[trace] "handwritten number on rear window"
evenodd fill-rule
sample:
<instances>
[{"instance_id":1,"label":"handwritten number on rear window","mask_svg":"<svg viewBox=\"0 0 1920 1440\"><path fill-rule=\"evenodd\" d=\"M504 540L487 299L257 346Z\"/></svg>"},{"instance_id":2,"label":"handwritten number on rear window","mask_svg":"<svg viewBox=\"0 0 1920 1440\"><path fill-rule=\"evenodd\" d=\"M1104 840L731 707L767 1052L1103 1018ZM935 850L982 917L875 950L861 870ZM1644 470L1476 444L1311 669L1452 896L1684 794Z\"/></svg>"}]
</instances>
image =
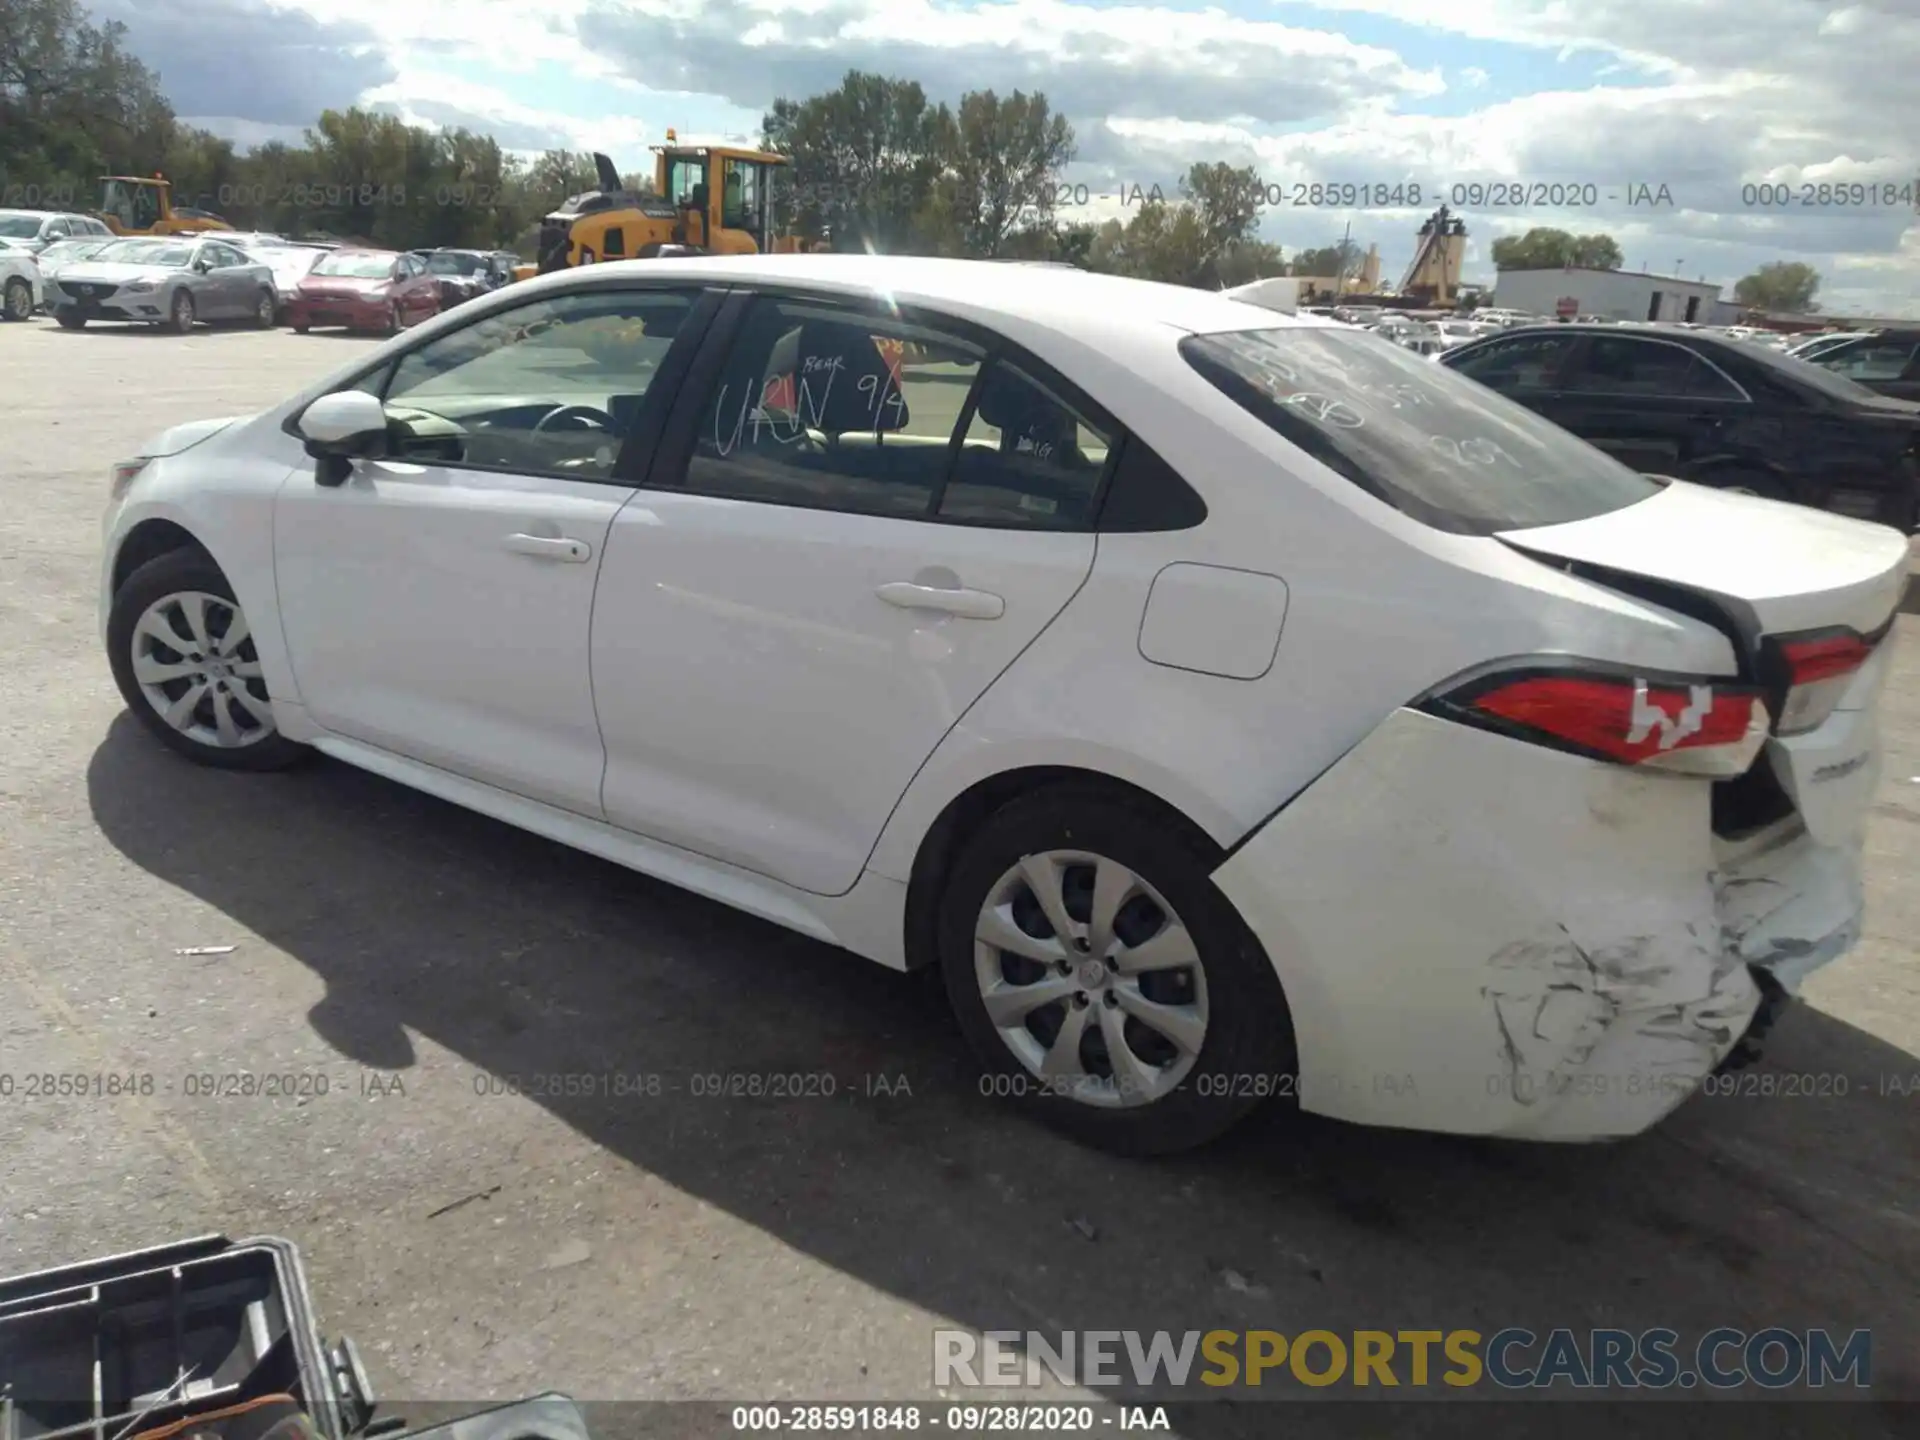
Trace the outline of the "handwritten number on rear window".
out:
<instances>
[{"instance_id":1,"label":"handwritten number on rear window","mask_svg":"<svg viewBox=\"0 0 1920 1440\"><path fill-rule=\"evenodd\" d=\"M1339 429L1357 429L1364 427L1365 421L1356 409L1342 401L1310 392L1300 392L1287 397L1285 403L1298 408L1322 424Z\"/></svg>"}]
</instances>

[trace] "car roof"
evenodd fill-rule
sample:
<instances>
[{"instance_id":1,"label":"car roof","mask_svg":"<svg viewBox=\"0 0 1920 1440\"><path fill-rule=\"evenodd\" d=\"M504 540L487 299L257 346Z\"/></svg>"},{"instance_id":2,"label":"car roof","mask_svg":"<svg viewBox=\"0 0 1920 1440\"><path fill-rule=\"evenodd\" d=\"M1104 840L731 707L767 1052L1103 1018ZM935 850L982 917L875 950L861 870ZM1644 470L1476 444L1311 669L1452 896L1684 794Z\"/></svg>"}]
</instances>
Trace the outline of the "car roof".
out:
<instances>
[{"instance_id":1,"label":"car roof","mask_svg":"<svg viewBox=\"0 0 1920 1440\"><path fill-rule=\"evenodd\" d=\"M663 280L724 280L771 286L792 285L823 293L863 298L878 293L898 303L1015 316L1030 324L1072 333L1092 314L1147 330L1171 327L1193 333L1282 328L1343 328L1321 317L1289 315L1232 299L1218 292L1068 269L936 257L796 254L792 255L709 256L608 262L588 267L600 281L642 275ZM582 271L570 269L531 284L578 278Z\"/></svg>"}]
</instances>

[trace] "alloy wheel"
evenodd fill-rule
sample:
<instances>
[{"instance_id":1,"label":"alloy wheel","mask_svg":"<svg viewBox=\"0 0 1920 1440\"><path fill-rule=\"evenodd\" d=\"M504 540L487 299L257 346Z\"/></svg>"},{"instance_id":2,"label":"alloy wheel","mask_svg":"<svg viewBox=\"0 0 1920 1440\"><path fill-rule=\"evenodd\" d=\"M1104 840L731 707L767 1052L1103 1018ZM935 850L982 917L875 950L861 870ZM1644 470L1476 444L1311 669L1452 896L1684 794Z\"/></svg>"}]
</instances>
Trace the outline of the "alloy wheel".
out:
<instances>
[{"instance_id":1,"label":"alloy wheel","mask_svg":"<svg viewBox=\"0 0 1920 1440\"><path fill-rule=\"evenodd\" d=\"M31 318L34 308L32 292L26 282L14 278L6 284L4 295L5 312L8 318L15 321L25 321Z\"/></svg>"},{"instance_id":2,"label":"alloy wheel","mask_svg":"<svg viewBox=\"0 0 1920 1440\"><path fill-rule=\"evenodd\" d=\"M203 591L185 591L165 596L148 607L133 627L131 671L144 697L168 726L199 744L228 750L249 746L277 733L258 655L244 616L234 601Z\"/></svg>"},{"instance_id":3,"label":"alloy wheel","mask_svg":"<svg viewBox=\"0 0 1920 1440\"><path fill-rule=\"evenodd\" d=\"M1045 1087L1089 1105L1112 1108L1149 1104L1175 1091L1197 1062L1207 1034L1208 1002L1205 970L1194 939L1171 905L1135 872L1110 858L1081 851L1050 851L1021 858L989 891L975 926L975 974L988 1017L1008 1049Z\"/></svg>"}]
</instances>

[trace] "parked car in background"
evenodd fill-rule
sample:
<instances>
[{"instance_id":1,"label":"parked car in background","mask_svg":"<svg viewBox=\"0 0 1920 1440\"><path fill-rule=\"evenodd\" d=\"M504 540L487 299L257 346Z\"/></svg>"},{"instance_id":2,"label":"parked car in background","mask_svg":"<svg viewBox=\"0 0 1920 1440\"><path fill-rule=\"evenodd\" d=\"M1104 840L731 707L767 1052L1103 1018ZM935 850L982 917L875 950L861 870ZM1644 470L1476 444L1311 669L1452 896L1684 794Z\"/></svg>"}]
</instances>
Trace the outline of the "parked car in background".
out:
<instances>
[{"instance_id":1,"label":"parked car in background","mask_svg":"<svg viewBox=\"0 0 1920 1440\"><path fill-rule=\"evenodd\" d=\"M114 243L114 237L91 236L57 241L40 251L36 258L46 293L40 307L45 310L51 310L51 289L67 266L91 258L107 245Z\"/></svg>"},{"instance_id":2,"label":"parked car in background","mask_svg":"<svg viewBox=\"0 0 1920 1440\"><path fill-rule=\"evenodd\" d=\"M512 282L511 266L502 270L492 252L462 249L443 248L415 253L421 257L427 269L440 283L442 309L449 309Z\"/></svg>"},{"instance_id":3,"label":"parked car in background","mask_svg":"<svg viewBox=\"0 0 1920 1440\"><path fill-rule=\"evenodd\" d=\"M327 248L288 240L277 236L243 235L236 238L236 243L272 272L276 296L277 318L284 320L287 308L297 292L300 283L318 261L330 252Z\"/></svg>"},{"instance_id":4,"label":"parked car in background","mask_svg":"<svg viewBox=\"0 0 1920 1440\"><path fill-rule=\"evenodd\" d=\"M1377 338L1190 289L1038 267L901 256L754 255L579 267L508 291L345 363L257 415L180 424L114 468L98 571L103 643L124 702L158 744L215 768L273 771L316 750L898 968L936 973L991 1085L1084 1140L1134 1154L1193 1147L1273 1096L1347 1121L1539 1140L1597 1140L1642 1132L1696 1091L1802 981L1861 937L1862 833L1881 763L1874 722L1909 560L1906 539L1880 527L1639 475L1520 406Z\"/></svg>"},{"instance_id":5,"label":"parked car in background","mask_svg":"<svg viewBox=\"0 0 1920 1440\"><path fill-rule=\"evenodd\" d=\"M1900 399L1920 401L1920 326L1912 329L1884 329L1871 334L1849 337L1830 347L1800 358L1876 392Z\"/></svg>"},{"instance_id":6,"label":"parked car in background","mask_svg":"<svg viewBox=\"0 0 1920 1440\"><path fill-rule=\"evenodd\" d=\"M0 244L0 319L11 322L28 321L44 301L44 279L36 256L24 247Z\"/></svg>"},{"instance_id":7,"label":"parked car in background","mask_svg":"<svg viewBox=\"0 0 1920 1440\"><path fill-rule=\"evenodd\" d=\"M1821 369L1760 346L1703 332L1651 332L1622 326L1602 334L1579 327L1540 326L1511 331L1447 351L1441 363L1536 411L1639 471L1810 506L1913 531L1920 497L1920 406L1887 398Z\"/></svg>"},{"instance_id":8,"label":"parked car in background","mask_svg":"<svg viewBox=\"0 0 1920 1440\"><path fill-rule=\"evenodd\" d=\"M1877 332L1869 331L1830 331L1803 338L1789 345L1787 352L1797 358L1810 359L1825 351L1859 338L1868 338Z\"/></svg>"},{"instance_id":9,"label":"parked car in background","mask_svg":"<svg viewBox=\"0 0 1920 1440\"><path fill-rule=\"evenodd\" d=\"M392 334L439 313L442 308L440 278L429 274L424 261L416 255L384 250L339 248L325 253L302 278L285 308L285 321L299 334L317 327L335 327Z\"/></svg>"},{"instance_id":10,"label":"parked car in background","mask_svg":"<svg viewBox=\"0 0 1920 1440\"><path fill-rule=\"evenodd\" d=\"M36 254L53 244L69 238L112 237L112 232L103 222L93 217L69 212L9 209L0 211L0 241L16 242Z\"/></svg>"},{"instance_id":11,"label":"parked car in background","mask_svg":"<svg viewBox=\"0 0 1920 1440\"><path fill-rule=\"evenodd\" d=\"M247 320L265 329L273 326L277 307L272 271L242 250L222 240L202 235L118 238L88 259L63 267L58 282L51 287L53 315L61 326L74 330L98 320L163 325L184 335L198 323Z\"/></svg>"},{"instance_id":12,"label":"parked car in background","mask_svg":"<svg viewBox=\"0 0 1920 1440\"><path fill-rule=\"evenodd\" d=\"M1450 349L1458 345L1496 333L1504 327L1476 320L1460 319L1447 319L1437 322L1436 329L1443 346Z\"/></svg>"}]
</instances>

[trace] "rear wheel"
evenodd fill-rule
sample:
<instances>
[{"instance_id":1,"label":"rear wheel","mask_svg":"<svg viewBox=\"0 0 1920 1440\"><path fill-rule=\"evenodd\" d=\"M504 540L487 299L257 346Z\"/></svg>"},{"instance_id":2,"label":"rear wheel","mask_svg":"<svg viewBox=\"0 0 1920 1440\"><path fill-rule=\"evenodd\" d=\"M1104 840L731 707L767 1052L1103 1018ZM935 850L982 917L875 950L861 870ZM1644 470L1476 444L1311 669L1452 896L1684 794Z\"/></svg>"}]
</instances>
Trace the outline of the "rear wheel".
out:
<instances>
[{"instance_id":1,"label":"rear wheel","mask_svg":"<svg viewBox=\"0 0 1920 1440\"><path fill-rule=\"evenodd\" d=\"M214 767L255 771L285 768L312 753L278 732L253 634L225 576L210 557L196 548L164 553L136 569L115 594L107 622L110 665L123 698L136 717L166 745L184 755Z\"/></svg>"},{"instance_id":2,"label":"rear wheel","mask_svg":"<svg viewBox=\"0 0 1920 1440\"><path fill-rule=\"evenodd\" d=\"M7 281L4 292L0 297L0 313L7 321L26 321L31 318L34 308L32 288L25 279L16 277Z\"/></svg>"},{"instance_id":3,"label":"rear wheel","mask_svg":"<svg viewBox=\"0 0 1920 1440\"><path fill-rule=\"evenodd\" d=\"M949 875L938 913L939 960L950 1002L985 1071L983 1091L1014 1100L1078 1139L1117 1153L1148 1156L1192 1148L1222 1135L1266 1097L1292 1097L1295 1061L1290 1018L1277 978L1257 941L1211 879L1205 845L1128 795L1076 783L1049 788L1012 802L987 820L963 848Z\"/></svg>"},{"instance_id":4,"label":"rear wheel","mask_svg":"<svg viewBox=\"0 0 1920 1440\"><path fill-rule=\"evenodd\" d=\"M196 319L195 304L192 296L187 290L177 290L170 305L168 325L176 333L184 335L190 333L194 327Z\"/></svg>"},{"instance_id":5,"label":"rear wheel","mask_svg":"<svg viewBox=\"0 0 1920 1440\"><path fill-rule=\"evenodd\" d=\"M257 301L254 314L255 327L262 329L272 329L276 323L278 308L277 298L271 291L262 291Z\"/></svg>"}]
</instances>

